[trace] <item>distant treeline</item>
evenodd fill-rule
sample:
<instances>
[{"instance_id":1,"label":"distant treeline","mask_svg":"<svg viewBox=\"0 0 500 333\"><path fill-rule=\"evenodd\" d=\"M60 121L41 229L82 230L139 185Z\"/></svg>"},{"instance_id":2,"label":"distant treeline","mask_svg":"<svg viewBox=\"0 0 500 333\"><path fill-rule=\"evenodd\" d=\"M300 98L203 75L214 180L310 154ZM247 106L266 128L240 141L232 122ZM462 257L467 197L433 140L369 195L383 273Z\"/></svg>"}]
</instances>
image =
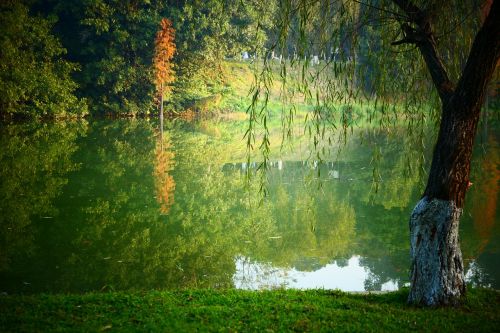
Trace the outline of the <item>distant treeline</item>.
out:
<instances>
[{"instance_id":1,"label":"distant treeline","mask_svg":"<svg viewBox=\"0 0 500 333\"><path fill-rule=\"evenodd\" d=\"M224 89L221 63L224 58L241 56L242 52L254 53L268 44L268 35L273 26L274 2L257 0L247 1L208 0L175 1L155 0L145 1L131 0L3 0L0 4L0 117L5 118L20 116L32 118L76 116L81 115L137 115L150 113L154 107L154 89L152 67L155 34L163 17L171 19L176 32L176 46L175 63L176 81L171 102L174 107L180 107L188 102Z\"/></svg>"}]
</instances>

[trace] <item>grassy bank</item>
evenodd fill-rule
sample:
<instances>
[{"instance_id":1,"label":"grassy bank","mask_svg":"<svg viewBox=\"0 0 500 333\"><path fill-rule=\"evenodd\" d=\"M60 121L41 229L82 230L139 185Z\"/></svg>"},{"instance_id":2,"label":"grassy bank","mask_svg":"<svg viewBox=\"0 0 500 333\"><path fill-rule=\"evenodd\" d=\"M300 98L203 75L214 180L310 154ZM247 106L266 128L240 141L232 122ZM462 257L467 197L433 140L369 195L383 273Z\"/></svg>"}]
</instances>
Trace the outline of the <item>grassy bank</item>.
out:
<instances>
[{"instance_id":1,"label":"grassy bank","mask_svg":"<svg viewBox=\"0 0 500 333\"><path fill-rule=\"evenodd\" d=\"M254 331L259 332L308 331L402 332L417 331L464 332L494 332L500 327L500 292L488 290L471 290L462 306L455 308L423 309L406 305L406 291L383 294L356 295L324 290L310 291L281 290L257 292L232 290L223 291L205 290L187 291L132 293L100 293L75 295L0 296L0 332L41 331L151 331L174 332L213 331Z\"/></svg>"}]
</instances>

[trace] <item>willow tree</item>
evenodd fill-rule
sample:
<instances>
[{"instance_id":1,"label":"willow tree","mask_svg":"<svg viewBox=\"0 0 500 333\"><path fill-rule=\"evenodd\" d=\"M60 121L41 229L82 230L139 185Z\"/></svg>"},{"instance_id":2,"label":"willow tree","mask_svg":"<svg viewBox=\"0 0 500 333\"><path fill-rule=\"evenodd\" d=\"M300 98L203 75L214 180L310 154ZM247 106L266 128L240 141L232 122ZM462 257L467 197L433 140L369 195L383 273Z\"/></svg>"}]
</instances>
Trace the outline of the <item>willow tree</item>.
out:
<instances>
[{"instance_id":1,"label":"willow tree","mask_svg":"<svg viewBox=\"0 0 500 333\"><path fill-rule=\"evenodd\" d=\"M459 242L459 222L467 190L471 183L469 179L473 143L487 86L495 71L500 54L500 0L445 1L417 0L280 0L277 21L279 27L272 50L291 60L280 62L283 104L293 100L297 91L316 106L307 121L311 124L315 146L325 134L325 127L341 128L345 133L349 125L349 107L356 103L369 103L368 116L377 119L383 127L405 118L410 128L434 118L439 127L426 188L410 217L411 287L408 302L415 304L431 305L456 304L465 292L464 268ZM267 104L273 79L272 61L268 54L264 59L262 67L257 71L247 137L249 148L261 140L260 148L266 157L269 150L269 133L265 125L269 112ZM283 107L284 133L289 133L295 111L293 107ZM257 123L264 124L263 136L258 136ZM295 80L290 80L290 73L298 73ZM325 63L316 61L325 53ZM265 157L261 169L268 168ZM290 89L290 81L299 82Z\"/></svg>"},{"instance_id":2,"label":"willow tree","mask_svg":"<svg viewBox=\"0 0 500 333\"><path fill-rule=\"evenodd\" d=\"M173 64L172 60L176 50L175 41L175 30L172 25L172 23L169 19L163 18L160 23L161 29L156 33L155 45L155 49L153 61L155 80L155 84L160 106L160 118L163 119L163 107L165 95L171 92L172 87L170 85L174 80Z\"/></svg>"}]
</instances>

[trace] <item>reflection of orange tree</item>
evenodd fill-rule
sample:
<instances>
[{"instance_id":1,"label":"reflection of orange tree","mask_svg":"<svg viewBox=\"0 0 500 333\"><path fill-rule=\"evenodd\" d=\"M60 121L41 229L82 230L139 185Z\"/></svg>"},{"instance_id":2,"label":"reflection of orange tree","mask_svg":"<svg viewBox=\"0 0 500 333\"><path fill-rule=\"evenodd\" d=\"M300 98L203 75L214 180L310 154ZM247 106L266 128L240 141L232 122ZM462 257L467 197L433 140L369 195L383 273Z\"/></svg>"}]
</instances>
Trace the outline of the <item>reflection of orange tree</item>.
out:
<instances>
[{"instance_id":1,"label":"reflection of orange tree","mask_svg":"<svg viewBox=\"0 0 500 333\"><path fill-rule=\"evenodd\" d=\"M483 252L484 248L489 242L495 223L499 188L498 183L500 180L500 173L498 169L500 162L500 157L498 153L498 145L494 136L490 134L488 138L487 146L489 147L487 156L482 161L482 167L483 171L475 185L474 194L481 197L481 200L474 200L474 205L472 209L472 213L474 228L480 238L481 242L479 246L479 254Z\"/></svg>"},{"instance_id":2,"label":"reflection of orange tree","mask_svg":"<svg viewBox=\"0 0 500 333\"><path fill-rule=\"evenodd\" d=\"M164 136L156 143L155 156L155 163L154 170L155 184L156 198L160 206L161 213L166 214L168 213L170 208L174 201L175 182L173 177L170 173L174 168L174 159L175 155L171 149L171 143L168 136Z\"/></svg>"}]
</instances>

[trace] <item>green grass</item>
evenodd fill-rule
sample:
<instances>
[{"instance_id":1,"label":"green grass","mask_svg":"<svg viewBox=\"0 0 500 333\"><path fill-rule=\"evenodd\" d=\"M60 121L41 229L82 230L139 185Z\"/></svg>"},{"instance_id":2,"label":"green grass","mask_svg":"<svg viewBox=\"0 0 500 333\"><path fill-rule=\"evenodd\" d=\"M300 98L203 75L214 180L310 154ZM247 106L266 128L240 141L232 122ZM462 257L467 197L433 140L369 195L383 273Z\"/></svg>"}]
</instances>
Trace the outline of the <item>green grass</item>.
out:
<instances>
[{"instance_id":1,"label":"green grass","mask_svg":"<svg viewBox=\"0 0 500 333\"><path fill-rule=\"evenodd\" d=\"M199 331L230 332L244 331L265 332L311 331L394 332L434 331L445 332L495 332L500 328L500 292L473 289L461 307L429 309L413 307L406 305L407 290L384 294L349 294L337 291L318 290L310 291L282 290L253 292L236 290L154 291L143 293L97 293L76 295L0 296L0 332L93 331L132 331L189 332Z\"/></svg>"}]
</instances>

